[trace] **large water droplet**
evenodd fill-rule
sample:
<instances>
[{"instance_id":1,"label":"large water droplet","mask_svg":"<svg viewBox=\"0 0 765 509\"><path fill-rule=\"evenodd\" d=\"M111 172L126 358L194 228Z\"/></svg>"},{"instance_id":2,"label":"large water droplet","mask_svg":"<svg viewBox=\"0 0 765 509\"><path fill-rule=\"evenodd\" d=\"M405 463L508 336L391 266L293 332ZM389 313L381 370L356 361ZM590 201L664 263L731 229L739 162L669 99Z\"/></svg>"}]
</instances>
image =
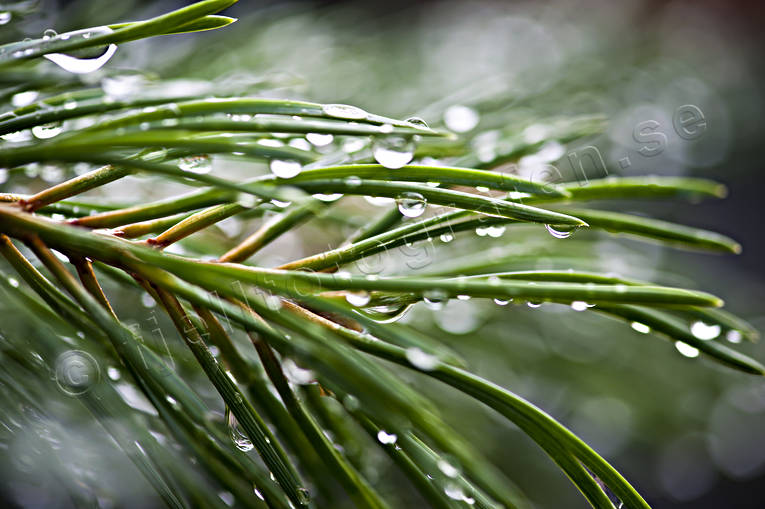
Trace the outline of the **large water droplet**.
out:
<instances>
[{"instance_id":1,"label":"large water droplet","mask_svg":"<svg viewBox=\"0 0 765 509\"><path fill-rule=\"evenodd\" d=\"M425 352L419 348L415 347L406 348L405 354L408 361L415 367L424 371L431 371L439 365L439 359L434 355Z\"/></svg>"},{"instance_id":2,"label":"large water droplet","mask_svg":"<svg viewBox=\"0 0 765 509\"><path fill-rule=\"evenodd\" d=\"M455 483L449 482L444 488L444 492L450 499L461 501L466 497L461 487Z\"/></svg>"},{"instance_id":3,"label":"large water droplet","mask_svg":"<svg viewBox=\"0 0 765 509\"><path fill-rule=\"evenodd\" d=\"M428 124L422 118L418 117L411 117L406 119L406 122L415 126L419 128L428 128Z\"/></svg>"},{"instance_id":4,"label":"large water droplet","mask_svg":"<svg viewBox=\"0 0 765 509\"><path fill-rule=\"evenodd\" d=\"M363 311L364 315L367 316L378 323L391 323L397 321L402 318L411 307L411 305L402 305L398 306L394 305L384 305L382 306L376 306L365 308Z\"/></svg>"},{"instance_id":5,"label":"large water droplet","mask_svg":"<svg viewBox=\"0 0 765 509\"><path fill-rule=\"evenodd\" d=\"M452 131L460 133L469 131L476 127L480 118L477 112L471 108L461 105L455 105L448 107L444 114L444 122L447 128Z\"/></svg>"},{"instance_id":6,"label":"large water droplet","mask_svg":"<svg viewBox=\"0 0 765 509\"><path fill-rule=\"evenodd\" d=\"M80 58L61 53L51 53L42 56L53 62L66 71L77 74L84 74L96 71L112 58L117 49L117 45L113 44L109 44L102 55L94 58ZM65 40L70 40L76 38L88 39L94 36L111 33L111 29L107 27L97 27L78 31L61 34L60 39Z\"/></svg>"},{"instance_id":7,"label":"large water droplet","mask_svg":"<svg viewBox=\"0 0 765 509\"><path fill-rule=\"evenodd\" d=\"M675 341L675 347L684 357L694 358L698 356L700 352L698 349L684 342L680 341Z\"/></svg>"},{"instance_id":8,"label":"large water droplet","mask_svg":"<svg viewBox=\"0 0 765 509\"><path fill-rule=\"evenodd\" d=\"M433 290L429 290L423 293L423 300L426 306L430 309L435 310L439 310L443 308L446 301L448 301L448 294L442 290L435 289Z\"/></svg>"},{"instance_id":9,"label":"large water droplet","mask_svg":"<svg viewBox=\"0 0 765 509\"><path fill-rule=\"evenodd\" d=\"M57 122L43 125L37 125L32 128L32 133L36 138L41 139L48 139L56 136L62 132L62 122Z\"/></svg>"},{"instance_id":10,"label":"large water droplet","mask_svg":"<svg viewBox=\"0 0 765 509\"><path fill-rule=\"evenodd\" d=\"M229 428L229 433L236 447L240 450L246 452L253 449L253 445L251 441L241 430L236 418L227 406L225 413L225 419Z\"/></svg>"},{"instance_id":11,"label":"large water droplet","mask_svg":"<svg viewBox=\"0 0 765 509\"><path fill-rule=\"evenodd\" d=\"M546 223L545 227L550 234L554 237L560 239L564 239L569 237L573 234L573 229L569 230L558 230L554 228L550 225Z\"/></svg>"},{"instance_id":12,"label":"large water droplet","mask_svg":"<svg viewBox=\"0 0 765 509\"><path fill-rule=\"evenodd\" d=\"M453 234L449 233L444 233L439 237L442 242L447 243L451 242L454 238Z\"/></svg>"},{"instance_id":13,"label":"large water droplet","mask_svg":"<svg viewBox=\"0 0 765 509\"><path fill-rule=\"evenodd\" d=\"M4 11L0 12L0 25L4 25L10 22L12 18L12 13L7 11Z\"/></svg>"},{"instance_id":14,"label":"large water droplet","mask_svg":"<svg viewBox=\"0 0 765 509\"><path fill-rule=\"evenodd\" d=\"M376 161L383 166L390 169L397 169L402 167L409 163L413 157L415 149L414 141L410 138L394 136L392 137L381 137L374 140L373 147L373 154Z\"/></svg>"},{"instance_id":15,"label":"large water droplet","mask_svg":"<svg viewBox=\"0 0 765 509\"><path fill-rule=\"evenodd\" d=\"M445 475L450 478L456 478L460 474L460 470L451 463L443 459L438 459L437 465L440 471Z\"/></svg>"},{"instance_id":16,"label":"large water droplet","mask_svg":"<svg viewBox=\"0 0 765 509\"><path fill-rule=\"evenodd\" d=\"M331 134L309 133L305 137L311 144L318 147L322 147L331 144L335 137Z\"/></svg>"},{"instance_id":17,"label":"large water droplet","mask_svg":"<svg viewBox=\"0 0 765 509\"><path fill-rule=\"evenodd\" d=\"M356 307L362 307L369 303L370 299L370 293L363 291L359 292L347 292L345 296L347 302L352 305Z\"/></svg>"},{"instance_id":18,"label":"large water droplet","mask_svg":"<svg viewBox=\"0 0 765 509\"><path fill-rule=\"evenodd\" d=\"M377 438L379 442L385 445L395 444L397 440L397 435L388 433L384 430L380 430L377 435Z\"/></svg>"},{"instance_id":19,"label":"large water droplet","mask_svg":"<svg viewBox=\"0 0 765 509\"><path fill-rule=\"evenodd\" d=\"M386 206L396 201L392 198L384 197L364 196L365 201L374 206L383 207L381 206Z\"/></svg>"},{"instance_id":20,"label":"large water droplet","mask_svg":"<svg viewBox=\"0 0 765 509\"><path fill-rule=\"evenodd\" d=\"M257 197L251 194L247 193L239 193L237 196L236 203L246 208L252 208L256 206L259 201Z\"/></svg>"},{"instance_id":21,"label":"large water droplet","mask_svg":"<svg viewBox=\"0 0 765 509\"><path fill-rule=\"evenodd\" d=\"M630 325L632 329L640 333L647 334L650 332L650 327L646 325L639 322L632 322Z\"/></svg>"},{"instance_id":22,"label":"large water droplet","mask_svg":"<svg viewBox=\"0 0 765 509\"><path fill-rule=\"evenodd\" d=\"M11 99L11 102L14 107L18 108L29 105L34 102L37 98L39 94L37 91L25 91L14 94Z\"/></svg>"},{"instance_id":23,"label":"large water droplet","mask_svg":"<svg viewBox=\"0 0 765 509\"><path fill-rule=\"evenodd\" d=\"M734 343L740 343L742 340L742 334L740 331L736 330L729 330L726 334L726 338L729 342Z\"/></svg>"},{"instance_id":24,"label":"large water droplet","mask_svg":"<svg viewBox=\"0 0 765 509\"><path fill-rule=\"evenodd\" d=\"M367 118L367 112L355 106L343 104L327 104L322 106L322 109L325 114L331 117L356 120Z\"/></svg>"},{"instance_id":25,"label":"large water droplet","mask_svg":"<svg viewBox=\"0 0 765 509\"><path fill-rule=\"evenodd\" d=\"M208 155L195 155L182 158L179 162L178 166L182 170L197 174L206 174L210 172L212 168L211 160Z\"/></svg>"},{"instance_id":26,"label":"large water droplet","mask_svg":"<svg viewBox=\"0 0 765 509\"><path fill-rule=\"evenodd\" d=\"M533 308L535 309L541 307L542 303L540 302L527 301L527 305L529 308Z\"/></svg>"},{"instance_id":27,"label":"large water droplet","mask_svg":"<svg viewBox=\"0 0 765 509\"><path fill-rule=\"evenodd\" d=\"M285 375L290 382L297 385L306 385L315 382L315 375L311 370L302 368L291 359L287 358L282 362L282 366Z\"/></svg>"},{"instance_id":28,"label":"large water droplet","mask_svg":"<svg viewBox=\"0 0 765 509\"><path fill-rule=\"evenodd\" d=\"M0 135L0 139L2 139L9 142L18 143L30 140L33 137L30 135L30 131L26 130L17 131Z\"/></svg>"},{"instance_id":29,"label":"large water droplet","mask_svg":"<svg viewBox=\"0 0 765 509\"><path fill-rule=\"evenodd\" d=\"M508 305L512 300L513 299L505 299L495 298L494 301L497 305L504 306Z\"/></svg>"},{"instance_id":30,"label":"large water droplet","mask_svg":"<svg viewBox=\"0 0 765 509\"><path fill-rule=\"evenodd\" d=\"M506 227L500 225L498 226L490 226L485 229L485 234L493 238L498 238L502 236L506 230Z\"/></svg>"},{"instance_id":31,"label":"large water droplet","mask_svg":"<svg viewBox=\"0 0 765 509\"><path fill-rule=\"evenodd\" d=\"M397 199L398 208L401 214L407 217L413 218L421 216L424 212L426 208L426 201L421 194L414 192L404 192Z\"/></svg>"},{"instance_id":32,"label":"large water droplet","mask_svg":"<svg viewBox=\"0 0 765 509\"><path fill-rule=\"evenodd\" d=\"M269 166L271 171L277 178L288 179L295 177L301 172L302 166L300 162L291 160L284 160L272 159Z\"/></svg>"},{"instance_id":33,"label":"large water droplet","mask_svg":"<svg viewBox=\"0 0 765 509\"><path fill-rule=\"evenodd\" d=\"M583 301L573 301L571 304L571 308L575 311L585 311L589 307L588 303L587 303Z\"/></svg>"},{"instance_id":34,"label":"large water droplet","mask_svg":"<svg viewBox=\"0 0 765 509\"><path fill-rule=\"evenodd\" d=\"M336 201L344 195L342 193L324 194L318 193L311 196L318 200L325 202L332 202Z\"/></svg>"},{"instance_id":35,"label":"large water droplet","mask_svg":"<svg viewBox=\"0 0 765 509\"><path fill-rule=\"evenodd\" d=\"M310 503L311 499L309 491L306 489L301 487L297 489L297 496L298 500L301 505L307 505Z\"/></svg>"},{"instance_id":36,"label":"large water droplet","mask_svg":"<svg viewBox=\"0 0 765 509\"><path fill-rule=\"evenodd\" d=\"M697 338L703 340L711 340L719 336L721 332L721 327L715 324L709 325L701 321L696 321L691 325L690 330L693 335Z\"/></svg>"}]
</instances>

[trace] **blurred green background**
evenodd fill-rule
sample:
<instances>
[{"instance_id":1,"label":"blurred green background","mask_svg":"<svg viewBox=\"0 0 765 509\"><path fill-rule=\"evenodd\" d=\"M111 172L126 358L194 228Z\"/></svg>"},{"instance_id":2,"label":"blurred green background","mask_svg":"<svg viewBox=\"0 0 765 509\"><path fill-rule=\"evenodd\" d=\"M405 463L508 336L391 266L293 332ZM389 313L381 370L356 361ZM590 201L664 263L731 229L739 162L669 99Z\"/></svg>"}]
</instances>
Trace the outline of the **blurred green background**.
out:
<instances>
[{"instance_id":1,"label":"blurred green background","mask_svg":"<svg viewBox=\"0 0 765 509\"><path fill-rule=\"evenodd\" d=\"M614 210L636 211L726 233L744 244L741 256L697 254L595 232L579 232L566 241L541 235L527 227L509 228L499 236L468 234L447 243L418 245L355 268L367 272L430 272L458 266L467 247L495 263L504 256L526 254L525 268L547 268L553 257L570 256L573 268L595 267L661 283L707 290L726 299L727 307L765 330L765 281L763 227L761 118L765 112L762 79L763 10L757 2L499 2L240 2L225 13L240 21L216 32L155 38L123 45L105 69L82 78L87 85L111 87L113 93L129 94L150 87L157 78L172 79L178 90L208 90L351 104L393 118L422 117L433 127L465 120L463 106L470 108L479 121L471 140L477 152L490 149L495 131L531 133L537 119L601 113L610 120L605 134L553 150L552 161L567 180L575 176L570 153L587 146L598 147L610 175L701 175L727 184L730 198L696 205L669 203L610 203ZM568 426L612 462L656 508L765 508L765 382L680 353L668 342L652 338L603 317L551 304L533 310L524 305L454 300L442 311L416 305L402 320L447 342L469 359L475 371L536 403ZM439 401L450 421L507 472L540 508L586 506L560 471L519 431L464 397L419 377L411 380ZM87 482L117 483L121 496L114 506L150 506L158 502L138 473L91 422L79 420L57 423L66 453ZM23 2L29 12L0 27L0 43L37 35L49 27L60 31L159 14L184 3L86 0L70 2ZM0 442L0 494L8 507L69 507L55 481L38 472L45 455L35 455L31 435L15 434ZM348 231L309 225L294 231L258 255L255 262L270 266L335 245ZM0 192L30 192L62 177L54 168L35 167L0 178ZM173 191L173 185L147 187L135 178L97 191L117 202L139 196L148 201ZM144 327L156 315L153 301L123 292L114 298L127 317ZM689 104L704 115L703 131L685 137L676 123ZM214 159L215 170L232 174L268 171L263 165L237 166ZM236 219L224 222L220 238L239 238L253 229ZM351 219L375 208L360 198L342 206ZM765 346L740 344L741 350L764 361ZM650 121L653 144L635 133ZM533 153L518 162L519 173L534 164ZM180 371L188 354L179 350L175 361ZM192 238L185 249L205 252ZM4 310L1 320L8 326L15 319ZM379 466L378 476L394 475Z\"/></svg>"}]
</instances>

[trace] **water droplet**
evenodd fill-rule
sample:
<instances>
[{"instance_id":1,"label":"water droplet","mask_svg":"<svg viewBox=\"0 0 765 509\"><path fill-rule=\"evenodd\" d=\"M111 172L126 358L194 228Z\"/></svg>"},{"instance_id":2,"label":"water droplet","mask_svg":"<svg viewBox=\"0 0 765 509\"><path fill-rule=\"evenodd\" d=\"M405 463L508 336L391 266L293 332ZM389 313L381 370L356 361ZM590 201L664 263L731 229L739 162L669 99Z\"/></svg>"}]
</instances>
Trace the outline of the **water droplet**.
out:
<instances>
[{"instance_id":1,"label":"water droplet","mask_svg":"<svg viewBox=\"0 0 765 509\"><path fill-rule=\"evenodd\" d=\"M121 374L118 368L111 366L107 368L107 374L109 378L113 381L117 381L121 378Z\"/></svg>"},{"instance_id":2,"label":"water droplet","mask_svg":"<svg viewBox=\"0 0 765 509\"><path fill-rule=\"evenodd\" d=\"M421 194L414 192L404 192L397 198L398 208L401 214L407 217L413 218L421 216L424 212L426 208L426 201Z\"/></svg>"},{"instance_id":3,"label":"water droplet","mask_svg":"<svg viewBox=\"0 0 765 509\"><path fill-rule=\"evenodd\" d=\"M476 235L481 236L481 237L486 236L488 232L486 227L477 227L475 230Z\"/></svg>"},{"instance_id":4,"label":"water droplet","mask_svg":"<svg viewBox=\"0 0 765 509\"><path fill-rule=\"evenodd\" d=\"M342 148L344 152L349 154L357 152L361 150L365 147L367 143L364 139L358 138L354 138L347 140L343 143Z\"/></svg>"},{"instance_id":5,"label":"water droplet","mask_svg":"<svg viewBox=\"0 0 765 509\"><path fill-rule=\"evenodd\" d=\"M460 470L452 464L444 459L438 459L437 465L440 471L445 475L450 478L456 478L460 474Z\"/></svg>"},{"instance_id":6,"label":"water droplet","mask_svg":"<svg viewBox=\"0 0 765 509\"><path fill-rule=\"evenodd\" d=\"M357 120L360 119L364 119L368 116L367 112L355 106L343 104L327 104L322 106L323 112L328 116L337 118Z\"/></svg>"},{"instance_id":7,"label":"water droplet","mask_svg":"<svg viewBox=\"0 0 765 509\"><path fill-rule=\"evenodd\" d=\"M709 325L701 321L697 321L691 324L690 330L693 335L697 338L701 340L711 340L719 336L721 332L721 327L715 324L713 325Z\"/></svg>"},{"instance_id":8,"label":"water droplet","mask_svg":"<svg viewBox=\"0 0 765 509\"><path fill-rule=\"evenodd\" d=\"M384 197L368 196L364 196L365 201L369 203L374 206L386 206L396 201L392 198Z\"/></svg>"},{"instance_id":9,"label":"water droplet","mask_svg":"<svg viewBox=\"0 0 765 509\"><path fill-rule=\"evenodd\" d=\"M69 72L77 74L84 74L96 71L109 61L117 50L117 45L113 44L109 44L106 48L103 54L95 58L79 58L69 55L61 53L52 53L43 55L43 57L51 61L60 67ZM87 39L94 35L100 35L113 32L109 27L99 27L61 34L60 39L67 40L77 37Z\"/></svg>"},{"instance_id":10,"label":"water droplet","mask_svg":"<svg viewBox=\"0 0 765 509\"><path fill-rule=\"evenodd\" d=\"M700 352L698 349L684 342L680 341L675 341L675 347L684 357L694 358L698 356Z\"/></svg>"},{"instance_id":11,"label":"water droplet","mask_svg":"<svg viewBox=\"0 0 765 509\"><path fill-rule=\"evenodd\" d=\"M391 137L384 137L376 138L373 143L373 154L376 161L383 166L390 169L397 169L402 167L409 163L413 157L415 149L415 142L409 137L402 137L395 136Z\"/></svg>"},{"instance_id":12,"label":"water droplet","mask_svg":"<svg viewBox=\"0 0 765 509\"><path fill-rule=\"evenodd\" d=\"M356 307L362 307L369 303L370 299L370 294L364 291L359 292L347 292L345 296L347 302L352 305Z\"/></svg>"},{"instance_id":13,"label":"water droplet","mask_svg":"<svg viewBox=\"0 0 765 509\"><path fill-rule=\"evenodd\" d=\"M542 303L540 302L527 301L527 305L529 308L533 308L535 309L541 307Z\"/></svg>"},{"instance_id":14,"label":"water droplet","mask_svg":"<svg viewBox=\"0 0 765 509\"><path fill-rule=\"evenodd\" d=\"M726 333L726 338L729 342L734 343L740 343L742 340L742 335L740 331L736 330L731 330Z\"/></svg>"},{"instance_id":15,"label":"water droplet","mask_svg":"<svg viewBox=\"0 0 765 509\"><path fill-rule=\"evenodd\" d=\"M311 499L309 491L306 489L301 487L297 489L297 496L298 500L301 505L307 505L310 503Z\"/></svg>"},{"instance_id":16,"label":"water droplet","mask_svg":"<svg viewBox=\"0 0 765 509\"><path fill-rule=\"evenodd\" d=\"M62 122L57 122L48 124L35 126L32 129L32 133L36 138L41 139L48 139L56 136L62 132Z\"/></svg>"},{"instance_id":17,"label":"water droplet","mask_svg":"<svg viewBox=\"0 0 765 509\"><path fill-rule=\"evenodd\" d=\"M218 493L218 496L225 505L229 506L233 506L234 504L235 499L233 494L227 491L222 491Z\"/></svg>"},{"instance_id":18,"label":"water droplet","mask_svg":"<svg viewBox=\"0 0 765 509\"><path fill-rule=\"evenodd\" d=\"M51 38L55 37L59 34L53 29L48 28L50 29L46 29L43 33L43 40L47 40Z\"/></svg>"},{"instance_id":19,"label":"water droplet","mask_svg":"<svg viewBox=\"0 0 765 509\"><path fill-rule=\"evenodd\" d=\"M0 12L0 25L4 25L10 22L12 18L12 13L7 11L4 11Z\"/></svg>"},{"instance_id":20,"label":"water droplet","mask_svg":"<svg viewBox=\"0 0 765 509\"><path fill-rule=\"evenodd\" d=\"M28 130L21 130L23 131L18 131L0 135L0 139L10 142L17 143L27 141L32 138Z\"/></svg>"},{"instance_id":21,"label":"water droplet","mask_svg":"<svg viewBox=\"0 0 765 509\"><path fill-rule=\"evenodd\" d=\"M415 367L424 371L431 371L439 365L440 361L436 356L425 352L419 348L415 347L406 348L405 354L408 361Z\"/></svg>"},{"instance_id":22,"label":"water droplet","mask_svg":"<svg viewBox=\"0 0 765 509\"><path fill-rule=\"evenodd\" d=\"M632 329L640 333L647 334L650 332L650 327L646 325L639 322L632 322L630 325Z\"/></svg>"},{"instance_id":23,"label":"water droplet","mask_svg":"<svg viewBox=\"0 0 765 509\"><path fill-rule=\"evenodd\" d=\"M246 193L239 193L237 196L236 203L246 208L251 208L255 207L258 203L258 198L252 194Z\"/></svg>"},{"instance_id":24,"label":"water droplet","mask_svg":"<svg viewBox=\"0 0 765 509\"><path fill-rule=\"evenodd\" d=\"M486 235L493 238L498 238L502 236L506 230L506 226L490 226L485 229Z\"/></svg>"},{"instance_id":25,"label":"water droplet","mask_svg":"<svg viewBox=\"0 0 765 509\"><path fill-rule=\"evenodd\" d=\"M471 108L461 105L455 105L448 107L444 114L444 122L447 128L452 131L460 133L469 131L476 127L480 118L477 112Z\"/></svg>"},{"instance_id":26,"label":"water droplet","mask_svg":"<svg viewBox=\"0 0 765 509\"><path fill-rule=\"evenodd\" d=\"M508 305L512 300L513 299L503 299L495 298L494 301L497 305L504 306Z\"/></svg>"},{"instance_id":27,"label":"water droplet","mask_svg":"<svg viewBox=\"0 0 765 509\"><path fill-rule=\"evenodd\" d=\"M441 290L436 289L434 290L429 290L423 293L423 300L426 306L430 309L435 310L439 310L443 308L445 303L448 299L448 294Z\"/></svg>"},{"instance_id":28,"label":"water droplet","mask_svg":"<svg viewBox=\"0 0 765 509\"><path fill-rule=\"evenodd\" d=\"M379 442L385 445L395 444L397 440L397 435L388 433L384 430L380 430L377 435L377 438Z\"/></svg>"},{"instance_id":29,"label":"water droplet","mask_svg":"<svg viewBox=\"0 0 765 509\"><path fill-rule=\"evenodd\" d=\"M1 184L5 183L8 179L9 174L9 170L8 170L4 168L0 168L0 184Z\"/></svg>"},{"instance_id":30,"label":"water droplet","mask_svg":"<svg viewBox=\"0 0 765 509\"><path fill-rule=\"evenodd\" d=\"M406 122L415 126L419 128L425 128L427 129L429 127L427 123L422 118L418 117L411 117L406 119Z\"/></svg>"},{"instance_id":31,"label":"water droplet","mask_svg":"<svg viewBox=\"0 0 765 509\"><path fill-rule=\"evenodd\" d=\"M357 187L361 185L362 184L362 180L360 177L356 176L348 176L344 181L345 184L350 187Z\"/></svg>"},{"instance_id":32,"label":"water droplet","mask_svg":"<svg viewBox=\"0 0 765 509\"><path fill-rule=\"evenodd\" d=\"M300 162L291 160L284 160L272 159L269 166L271 171L277 178L288 179L295 177L301 172L302 166Z\"/></svg>"},{"instance_id":33,"label":"water droplet","mask_svg":"<svg viewBox=\"0 0 765 509\"><path fill-rule=\"evenodd\" d=\"M309 133L305 137L311 144L318 147L322 147L331 144L335 137L331 134Z\"/></svg>"},{"instance_id":34,"label":"water droplet","mask_svg":"<svg viewBox=\"0 0 765 509\"><path fill-rule=\"evenodd\" d=\"M14 107L18 108L29 105L35 101L40 94L36 91L25 91L14 94L11 99L11 102Z\"/></svg>"},{"instance_id":35,"label":"water droplet","mask_svg":"<svg viewBox=\"0 0 765 509\"><path fill-rule=\"evenodd\" d=\"M197 174L206 174L210 172L212 168L212 164L209 155L195 155L182 158L178 164L179 168L185 171Z\"/></svg>"},{"instance_id":36,"label":"water droplet","mask_svg":"<svg viewBox=\"0 0 765 509\"><path fill-rule=\"evenodd\" d=\"M270 147L274 147L276 148L284 146L284 142L280 140L271 138L260 138L256 143L263 146Z\"/></svg>"},{"instance_id":37,"label":"water droplet","mask_svg":"<svg viewBox=\"0 0 765 509\"><path fill-rule=\"evenodd\" d=\"M289 206L293 202L289 201L283 201L275 199L271 199L273 200L270 200L270 203L279 208L285 208Z\"/></svg>"},{"instance_id":38,"label":"water droplet","mask_svg":"<svg viewBox=\"0 0 765 509\"><path fill-rule=\"evenodd\" d=\"M451 242L454 238L454 237L452 234L448 233L444 233L439 237L442 242L447 243Z\"/></svg>"},{"instance_id":39,"label":"water droplet","mask_svg":"<svg viewBox=\"0 0 765 509\"><path fill-rule=\"evenodd\" d=\"M454 483L448 483L444 488L444 492L450 499L461 501L466 497L461 487Z\"/></svg>"},{"instance_id":40,"label":"water droplet","mask_svg":"<svg viewBox=\"0 0 765 509\"><path fill-rule=\"evenodd\" d=\"M343 398L342 403L343 405L348 411L353 412L360 408L360 403L357 397L349 394Z\"/></svg>"},{"instance_id":41,"label":"water droplet","mask_svg":"<svg viewBox=\"0 0 765 509\"><path fill-rule=\"evenodd\" d=\"M575 311L584 311L590 307L586 302L582 301L573 301L571 304L571 308Z\"/></svg>"},{"instance_id":42,"label":"water droplet","mask_svg":"<svg viewBox=\"0 0 765 509\"><path fill-rule=\"evenodd\" d=\"M143 306L147 308L151 308L155 306L156 305L156 301L155 300L151 295L147 293L143 293L141 296L141 302Z\"/></svg>"},{"instance_id":43,"label":"water droplet","mask_svg":"<svg viewBox=\"0 0 765 509\"><path fill-rule=\"evenodd\" d=\"M564 239L569 237L573 234L573 229L569 230L558 230L554 228L550 225L546 223L545 227L550 234L554 237L560 239Z\"/></svg>"},{"instance_id":44,"label":"water droplet","mask_svg":"<svg viewBox=\"0 0 765 509\"><path fill-rule=\"evenodd\" d=\"M225 419L229 428L229 433L236 447L244 453L253 449L253 445L251 441L241 430L236 418L227 406L225 412Z\"/></svg>"},{"instance_id":45,"label":"water droplet","mask_svg":"<svg viewBox=\"0 0 765 509\"><path fill-rule=\"evenodd\" d=\"M463 301L470 300L471 297L468 295L457 295L457 299Z\"/></svg>"},{"instance_id":46,"label":"water droplet","mask_svg":"<svg viewBox=\"0 0 765 509\"><path fill-rule=\"evenodd\" d=\"M284 373L288 380L294 384L299 385L306 385L315 382L316 378L314 373L310 369L305 369L296 364L292 359L286 358L282 363Z\"/></svg>"},{"instance_id":47,"label":"water droplet","mask_svg":"<svg viewBox=\"0 0 765 509\"><path fill-rule=\"evenodd\" d=\"M312 195L312 197L318 200L325 202L332 202L336 201L344 195L342 193L326 194L317 193Z\"/></svg>"}]
</instances>

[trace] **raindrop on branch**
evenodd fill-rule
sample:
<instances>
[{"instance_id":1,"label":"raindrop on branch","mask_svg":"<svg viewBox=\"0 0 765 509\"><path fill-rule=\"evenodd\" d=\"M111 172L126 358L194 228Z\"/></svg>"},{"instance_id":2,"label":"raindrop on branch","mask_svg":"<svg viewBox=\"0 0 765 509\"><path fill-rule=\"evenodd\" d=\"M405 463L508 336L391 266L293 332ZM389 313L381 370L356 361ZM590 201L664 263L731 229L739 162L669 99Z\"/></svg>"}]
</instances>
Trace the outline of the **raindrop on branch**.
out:
<instances>
[{"instance_id":1,"label":"raindrop on branch","mask_svg":"<svg viewBox=\"0 0 765 509\"><path fill-rule=\"evenodd\" d=\"M693 335L697 338L701 340L711 340L719 336L721 332L721 327L718 325L709 325L701 321L697 321L691 324L690 330Z\"/></svg>"},{"instance_id":2,"label":"raindrop on branch","mask_svg":"<svg viewBox=\"0 0 765 509\"><path fill-rule=\"evenodd\" d=\"M240 430L239 423L227 405L225 413L225 419L229 428L229 433L236 447L244 453L253 449L252 441Z\"/></svg>"},{"instance_id":3,"label":"raindrop on branch","mask_svg":"<svg viewBox=\"0 0 765 509\"><path fill-rule=\"evenodd\" d=\"M422 215L426 208L426 201L421 194L414 192L404 192L397 199L398 208L401 214L407 217L412 218L418 217Z\"/></svg>"},{"instance_id":4,"label":"raindrop on branch","mask_svg":"<svg viewBox=\"0 0 765 509\"><path fill-rule=\"evenodd\" d=\"M300 162L291 160L286 160L272 159L269 166L271 171L276 177L284 179L289 179L298 175L302 171L302 166Z\"/></svg>"},{"instance_id":5,"label":"raindrop on branch","mask_svg":"<svg viewBox=\"0 0 765 509\"><path fill-rule=\"evenodd\" d=\"M80 58L70 55L62 53L52 53L43 55L43 57L51 61L60 67L69 72L77 74L84 74L93 72L99 69L109 61L117 50L117 45L113 44L109 44L100 56L93 58ZM109 27L99 27L61 34L57 39L64 40L72 40L77 38L88 39L92 37L107 34L113 32ZM51 32L54 34L47 37L49 38L55 37L55 32Z\"/></svg>"},{"instance_id":6,"label":"raindrop on branch","mask_svg":"<svg viewBox=\"0 0 765 509\"><path fill-rule=\"evenodd\" d=\"M546 223L545 227L550 234L554 237L558 239L564 239L569 237L573 234L573 230L558 230L554 228L550 225Z\"/></svg>"},{"instance_id":7,"label":"raindrop on branch","mask_svg":"<svg viewBox=\"0 0 765 509\"><path fill-rule=\"evenodd\" d=\"M383 166L390 169L397 169L403 167L411 161L414 155L415 147L414 141L409 137L402 137L395 136L391 137L381 137L374 140L373 147L373 154L376 161Z\"/></svg>"},{"instance_id":8,"label":"raindrop on branch","mask_svg":"<svg viewBox=\"0 0 765 509\"><path fill-rule=\"evenodd\" d=\"M360 119L364 119L368 116L367 112L355 106L343 104L327 104L322 106L323 112L328 116L336 118L356 120Z\"/></svg>"}]
</instances>

